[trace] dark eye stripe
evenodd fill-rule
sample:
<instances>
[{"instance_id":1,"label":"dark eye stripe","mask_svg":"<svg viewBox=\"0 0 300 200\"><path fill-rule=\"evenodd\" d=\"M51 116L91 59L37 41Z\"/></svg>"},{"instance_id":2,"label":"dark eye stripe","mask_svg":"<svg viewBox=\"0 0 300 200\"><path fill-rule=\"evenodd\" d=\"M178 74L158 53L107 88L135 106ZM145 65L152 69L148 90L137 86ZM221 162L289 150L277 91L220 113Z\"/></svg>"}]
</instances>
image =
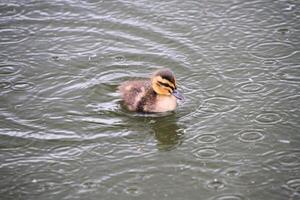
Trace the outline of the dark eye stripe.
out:
<instances>
[{"instance_id":1,"label":"dark eye stripe","mask_svg":"<svg viewBox=\"0 0 300 200\"><path fill-rule=\"evenodd\" d=\"M158 81L159 84L163 86L171 88L172 90L176 89L174 87L166 83L161 83L163 82Z\"/></svg>"}]
</instances>

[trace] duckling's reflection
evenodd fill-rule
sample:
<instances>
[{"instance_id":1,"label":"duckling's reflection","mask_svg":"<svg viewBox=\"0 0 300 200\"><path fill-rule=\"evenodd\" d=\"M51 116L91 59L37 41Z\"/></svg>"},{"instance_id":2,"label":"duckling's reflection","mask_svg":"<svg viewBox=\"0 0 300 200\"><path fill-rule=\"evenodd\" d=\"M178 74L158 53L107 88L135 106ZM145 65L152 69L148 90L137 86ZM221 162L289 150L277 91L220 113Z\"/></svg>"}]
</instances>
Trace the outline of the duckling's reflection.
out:
<instances>
[{"instance_id":1,"label":"duckling's reflection","mask_svg":"<svg viewBox=\"0 0 300 200\"><path fill-rule=\"evenodd\" d=\"M151 119L150 127L154 133L154 135L158 142L157 145L158 149L168 151L174 149L180 145L181 143L182 145L183 137L183 128L181 127L176 123L177 119L175 114L172 114L167 116L161 117L154 117Z\"/></svg>"}]
</instances>

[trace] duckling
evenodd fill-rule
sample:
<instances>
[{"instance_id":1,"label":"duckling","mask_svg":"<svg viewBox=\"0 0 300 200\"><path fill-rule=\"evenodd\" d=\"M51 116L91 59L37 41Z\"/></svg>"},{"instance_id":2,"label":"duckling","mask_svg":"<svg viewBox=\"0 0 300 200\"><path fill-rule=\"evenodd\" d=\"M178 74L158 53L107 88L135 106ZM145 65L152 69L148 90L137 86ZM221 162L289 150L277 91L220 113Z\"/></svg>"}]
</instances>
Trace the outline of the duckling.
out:
<instances>
[{"instance_id":1,"label":"duckling","mask_svg":"<svg viewBox=\"0 0 300 200\"><path fill-rule=\"evenodd\" d=\"M154 72L151 78L147 80L143 80L129 81L122 83L118 88L123 100L126 107L131 111L150 113L172 111L176 109L177 104L176 99L182 100L185 98L177 90L175 77L170 69L165 68Z\"/></svg>"}]
</instances>

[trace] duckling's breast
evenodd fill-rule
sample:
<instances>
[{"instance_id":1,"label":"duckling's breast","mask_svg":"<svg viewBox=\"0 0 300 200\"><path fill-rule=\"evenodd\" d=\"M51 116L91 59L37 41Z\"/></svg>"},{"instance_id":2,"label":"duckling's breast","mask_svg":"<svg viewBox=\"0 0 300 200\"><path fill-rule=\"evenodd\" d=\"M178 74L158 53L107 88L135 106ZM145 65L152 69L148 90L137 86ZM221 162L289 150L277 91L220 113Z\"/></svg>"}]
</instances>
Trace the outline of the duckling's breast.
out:
<instances>
[{"instance_id":1,"label":"duckling's breast","mask_svg":"<svg viewBox=\"0 0 300 200\"><path fill-rule=\"evenodd\" d=\"M156 100L155 106L154 107L153 112L164 112L171 111L175 110L177 105L176 98L172 95L169 96L165 95L157 95Z\"/></svg>"}]
</instances>

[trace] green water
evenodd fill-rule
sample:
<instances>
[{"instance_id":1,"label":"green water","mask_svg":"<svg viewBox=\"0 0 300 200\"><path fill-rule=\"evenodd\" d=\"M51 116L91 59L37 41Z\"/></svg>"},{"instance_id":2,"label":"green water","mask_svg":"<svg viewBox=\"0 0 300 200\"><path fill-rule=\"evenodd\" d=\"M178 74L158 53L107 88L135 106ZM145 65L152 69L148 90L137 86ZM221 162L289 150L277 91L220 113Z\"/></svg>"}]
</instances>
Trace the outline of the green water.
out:
<instances>
[{"instance_id":1,"label":"green water","mask_svg":"<svg viewBox=\"0 0 300 200\"><path fill-rule=\"evenodd\" d=\"M1 0L0 8L0 199L6 200L13 199L155 199L264 200L300 199L300 111L300 3L296 0L271 1L267 0L245 1L240 0L218 1L149 1L145 0L131 1L120 0L104 1L27 1ZM176 112L146 115L129 112L122 105L120 97L116 91L118 85L123 81L148 77L153 71L165 67L171 68L177 78L178 88L185 96L185 102L180 102Z\"/></svg>"}]
</instances>

